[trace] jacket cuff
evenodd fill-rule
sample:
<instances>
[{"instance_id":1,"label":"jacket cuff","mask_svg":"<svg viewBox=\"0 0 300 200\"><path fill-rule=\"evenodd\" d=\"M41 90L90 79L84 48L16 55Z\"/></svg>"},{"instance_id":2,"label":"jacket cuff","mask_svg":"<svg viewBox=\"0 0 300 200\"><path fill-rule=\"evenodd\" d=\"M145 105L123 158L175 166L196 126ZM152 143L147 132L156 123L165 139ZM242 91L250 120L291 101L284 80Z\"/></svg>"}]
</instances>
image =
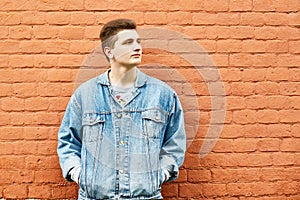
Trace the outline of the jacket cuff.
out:
<instances>
[{"instance_id":1,"label":"jacket cuff","mask_svg":"<svg viewBox=\"0 0 300 200\"><path fill-rule=\"evenodd\" d=\"M80 159L72 158L70 158L64 161L64 163L63 168L62 166L63 171L63 175L65 179L69 182L73 182L69 173L74 167L81 166L81 164Z\"/></svg>"},{"instance_id":2,"label":"jacket cuff","mask_svg":"<svg viewBox=\"0 0 300 200\"><path fill-rule=\"evenodd\" d=\"M174 159L170 157L166 156L164 156L161 160L161 169L164 171L168 171L169 173L169 177L166 181L165 179L166 182L170 182L178 178L178 172L179 174L178 170L179 172L178 166Z\"/></svg>"}]
</instances>

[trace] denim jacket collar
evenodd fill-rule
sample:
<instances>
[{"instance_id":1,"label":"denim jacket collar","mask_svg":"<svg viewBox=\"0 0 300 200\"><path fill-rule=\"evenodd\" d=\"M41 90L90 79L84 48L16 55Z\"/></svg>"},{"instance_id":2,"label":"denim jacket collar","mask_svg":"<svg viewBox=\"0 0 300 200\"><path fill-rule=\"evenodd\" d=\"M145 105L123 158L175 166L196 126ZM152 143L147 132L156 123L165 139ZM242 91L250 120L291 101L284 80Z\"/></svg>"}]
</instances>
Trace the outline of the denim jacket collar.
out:
<instances>
[{"instance_id":1,"label":"denim jacket collar","mask_svg":"<svg viewBox=\"0 0 300 200\"><path fill-rule=\"evenodd\" d=\"M137 76L134 86L137 88L141 87L145 84L147 79L145 74L142 72L137 68L136 67ZM111 69L108 69L107 71L99 76L97 82L103 85L108 85L106 86L110 85L110 80L109 82L108 74Z\"/></svg>"}]
</instances>

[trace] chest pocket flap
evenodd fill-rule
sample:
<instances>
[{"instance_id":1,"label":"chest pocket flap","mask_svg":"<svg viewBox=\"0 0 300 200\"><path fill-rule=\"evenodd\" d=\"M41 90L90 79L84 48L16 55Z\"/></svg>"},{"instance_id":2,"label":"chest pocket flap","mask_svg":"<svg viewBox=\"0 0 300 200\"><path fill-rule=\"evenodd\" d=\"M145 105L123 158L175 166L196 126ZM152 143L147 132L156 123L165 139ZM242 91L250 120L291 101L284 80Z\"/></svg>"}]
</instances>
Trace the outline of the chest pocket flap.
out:
<instances>
[{"instance_id":1,"label":"chest pocket flap","mask_svg":"<svg viewBox=\"0 0 300 200\"><path fill-rule=\"evenodd\" d=\"M147 119L151 120L155 122L161 123L165 123L166 121L166 116L163 112L158 109L153 109L151 110L147 110L143 112L142 113L142 117L143 119Z\"/></svg>"},{"instance_id":2,"label":"chest pocket flap","mask_svg":"<svg viewBox=\"0 0 300 200\"><path fill-rule=\"evenodd\" d=\"M83 140L86 142L96 142L102 139L102 133L103 127L105 120L105 115L101 114L93 113L89 113L84 115L82 123L83 127Z\"/></svg>"},{"instance_id":3,"label":"chest pocket flap","mask_svg":"<svg viewBox=\"0 0 300 200\"><path fill-rule=\"evenodd\" d=\"M88 125L86 126L90 125L91 126L96 124L105 122L105 115L101 114L93 113L87 113L89 114L85 114L83 118L82 125L84 126Z\"/></svg>"}]
</instances>

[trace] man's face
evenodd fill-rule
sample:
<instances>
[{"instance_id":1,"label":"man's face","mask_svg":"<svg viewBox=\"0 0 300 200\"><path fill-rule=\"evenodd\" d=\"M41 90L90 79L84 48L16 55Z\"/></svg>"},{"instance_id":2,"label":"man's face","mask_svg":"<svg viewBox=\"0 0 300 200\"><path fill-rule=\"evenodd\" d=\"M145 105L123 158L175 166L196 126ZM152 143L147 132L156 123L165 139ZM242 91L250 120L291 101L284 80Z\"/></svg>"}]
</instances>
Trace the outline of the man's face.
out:
<instances>
[{"instance_id":1,"label":"man's face","mask_svg":"<svg viewBox=\"0 0 300 200\"><path fill-rule=\"evenodd\" d=\"M117 39L115 43L113 48L111 49L111 53L113 57L112 60L117 63L124 66L135 66L141 63L142 52L142 48L140 44L140 38L136 30L122 30L124 31L120 31L117 35Z\"/></svg>"}]
</instances>

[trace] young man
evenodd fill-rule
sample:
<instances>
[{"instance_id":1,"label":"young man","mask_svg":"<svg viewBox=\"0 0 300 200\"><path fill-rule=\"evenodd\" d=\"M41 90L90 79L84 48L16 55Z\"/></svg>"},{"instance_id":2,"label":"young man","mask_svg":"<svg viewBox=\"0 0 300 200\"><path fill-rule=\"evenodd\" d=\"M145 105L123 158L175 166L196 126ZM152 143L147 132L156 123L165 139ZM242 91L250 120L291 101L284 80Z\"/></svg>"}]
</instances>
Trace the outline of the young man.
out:
<instances>
[{"instance_id":1,"label":"young man","mask_svg":"<svg viewBox=\"0 0 300 200\"><path fill-rule=\"evenodd\" d=\"M109 22L103 27L100 34L103 50L110 63L110 69L103 74L84 83L77 89L70 99L58 135L58 153L64 178L69 181L76 181L79 185L79 199L162 199L161 190L162 183L176 179L178 175L178 169L183 163L186 146L183 111L176 93L166 84L141 72L136 66L141 63L142 49L139 36L136 30L136 25L134 21L126 19L118 19Z\"/></svg>"}]
</instances>

